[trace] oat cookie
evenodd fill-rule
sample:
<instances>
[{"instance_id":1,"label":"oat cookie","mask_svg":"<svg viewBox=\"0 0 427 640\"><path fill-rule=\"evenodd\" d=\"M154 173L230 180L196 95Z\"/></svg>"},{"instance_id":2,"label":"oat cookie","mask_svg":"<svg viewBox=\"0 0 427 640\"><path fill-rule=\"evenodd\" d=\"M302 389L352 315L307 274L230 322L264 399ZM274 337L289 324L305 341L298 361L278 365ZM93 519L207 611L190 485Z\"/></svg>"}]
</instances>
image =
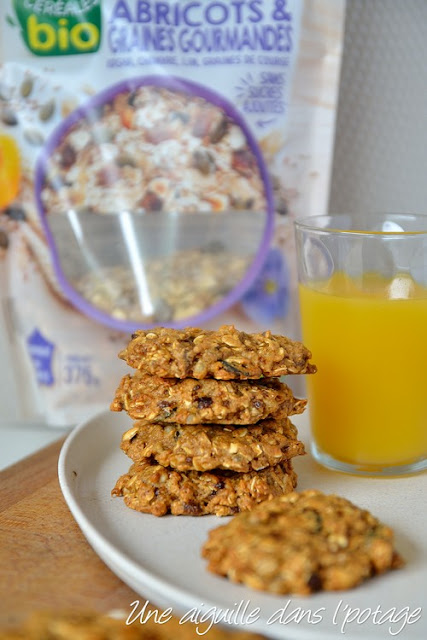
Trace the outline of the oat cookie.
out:
<instances>
[{"instance_id":1,"label":"oat cookie","mask_svg":"<svg viewBox=\"0 0 427 640\"><path fill-rule=\"evenodd\" d=\"M20 628L3 632L0 632L0 640L141 640L145 637L151 640L161 640L161 636L153 635L143 635L139 625L132 625L126 626L125 620L117 620L107 616L88 611L76 612L59 612L41 611L32 614L29 618Z\"/></svg>"},{"instance_id":2,"label":"oat cookie","mask_svg":"<svg viewBox=\"0 0 427 640\"><path fill-rule=\"evenodd\" d=\"M194 470L199 471L206 471L214 469L227 469L240 472L258 471L304 453L304 446L297 438L297 430L286 416L276 420L272 419L262 421L255 425L239 427L229 427L215 424L187 426L172 424L165 425L146 422L138 422L122 436L121 449L135 462L151 456L160 464L182 471Z\"/></svg>"},{"instance_id":3,"label":"oat cookie","mask_svg":"<svg viewBox=\"0 0 427 640\"><path fill-rule=\"evenodd\" d=\"M146 459L131 466L128 472L120 477L112 491L112 496L122 496L127 506L133 509L158 516L162 516L170 512L174 515L186 515L199 516L209 514L220 516L227 516L242 511L249 511L258 503L292 491L296 484L296 475L292 468L291 462L285 462L258 472L240 473L216 470L211 472L190 471L183 473L162 466L150 459Z\"/></svg>"},{"instance_id":4,"label":"oat cookie","mask_svg":"<svg viewBox=\"0 0 427 640\"><path fill-rule=\"evenodd\" d=\"M123 377L110 407L112 411L126 410L132 419L181 424L215 423L220 424L253 424L279 412L288 415L302 413L306 404L306 400L295 399L289 387L275 379L258 381L219 381L214 379L196 380L192 378L181 379L173 378L162 378L155 376L145 376L136 371L133 376L127 375Z\"/></svg>"},{"instance_id":5,"label":"oat cookie","mask_svg":"<svg viewBox=\"0 0 427 640\"><path fill-rule=\"evenodd\" d=\"M316 490L308 490L299 494L295 492L259 505L250 514L241 514L225 525L210 531L209 537L202 550L202 554L208 561L208 570L227 577L234 582L243 583L252 588L284 594L288 593L307 594L320 590L339 590L352 588L372 576L400 566L404 563L393 547L393 532L367 511L359 508L344 498L334 495L326 495Z\"/></svg>"},{"instance_id":6,"label":"oat cookie","mask_svg":"<svg viewBox=\"0 0 427 640\"><path fill-rule=\"evenodd\" d=\"M33 613L25 623L16 629L0 632L0 640L171 640L195 640L202 637L208 640L263 640L262 636L241 631L229 631L215 625L201 637L197 631L197 625L190 622L180 623L180 619L176 617L165 616L160 620L161 612L152 607L147 608L142 617L143 622L137 616L143 607L142 603L130 620L135 620L130 624L126 625L126 618L132 613L132 609L125 611L122 619L89 611L71 612L44 611ZM201 632L207 629L209 620L198 627ZM157 614L157 619L149 613Z\"/></svg>"},{"instance_id":7,"label":"oat cookie","mask_svg":"<svg viewBox=\"0 0 427 640\"><path fill-rule=\"evenodd\" d=\"M258 379L262 377L277 377L288 374L315 373L316 367L308 362L312 355L304 345L283 336L272 335L270 331L257 334L248 334L238 330L233 326L224 325L217 331L207 331L197 328L189 328L181 330L158 328L147 331L136 331L128 345L118 356L124 360L132 367L147 375L182 378L192 377L197 379L214 378L223 380L242 379Z\"/></svg>"}]
</instances>

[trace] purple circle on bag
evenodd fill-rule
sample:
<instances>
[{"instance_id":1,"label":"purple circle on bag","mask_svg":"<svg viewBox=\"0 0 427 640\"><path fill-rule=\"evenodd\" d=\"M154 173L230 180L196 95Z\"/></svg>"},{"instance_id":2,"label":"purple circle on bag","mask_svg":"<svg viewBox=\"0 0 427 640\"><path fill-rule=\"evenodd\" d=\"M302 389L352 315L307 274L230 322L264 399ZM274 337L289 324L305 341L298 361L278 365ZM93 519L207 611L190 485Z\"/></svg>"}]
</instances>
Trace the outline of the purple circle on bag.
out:
<instances>
[{"instance_id":1,"label":"purple circle on bag","mask_svg":"<svg viewBox=\"0 0 427 640\"><path fill-rule=\"evenodd\" d=\"M256 279L266 258L273 234L274 220L274 207L271 183L263 156L256 140L239 111L229 102L213 91L193 82L176 77L152 75L144 77L131 78L109 87L96 95L65 118L49 138L37 160L35 174L35 196L41 221L52 256L53 267L58 281L65 295L76 308L92 319L116 330L132 332L138 329L147 329L160 325L172 328L181 328L191 325L201 325L220 314L239 301ZM265 204L265 221L257 249L249 266L240 280L221 299L197 313L181 319L168 322L144 322L118 319L93 304L77 291L64 272L54 235L49 225L49 216L57 216L62 214L47 212L42 197L42 192L45 187L49 161L73 127L87 118L88 114L112 102L118 94L131 93L142 87L151 87L165 89L189 97L199 98L219 108L232 123L238 126L244 135L247 146L252 153L263 185ZM234 215L232 210L228 213L213 213L209 212L203 215L210 216ZM103 215L94 213L90 215Z\"/></svg>"}]
</instances>

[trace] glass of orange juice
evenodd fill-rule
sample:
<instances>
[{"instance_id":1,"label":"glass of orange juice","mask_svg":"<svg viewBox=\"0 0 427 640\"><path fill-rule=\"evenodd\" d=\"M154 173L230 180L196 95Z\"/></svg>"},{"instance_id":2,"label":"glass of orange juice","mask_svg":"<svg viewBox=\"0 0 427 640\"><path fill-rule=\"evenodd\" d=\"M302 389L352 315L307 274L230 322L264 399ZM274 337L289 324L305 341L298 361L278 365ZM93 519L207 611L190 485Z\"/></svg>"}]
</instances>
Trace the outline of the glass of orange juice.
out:
<instances>
[{"instance_id":1,"label":"glass of orange juice","mask_svg":"<svg viewBox=\"0 0 427 640\"><path fill-rule=\"evenodd\" d=\"M417 472L427 469L427 215L395 214L346 215L342 214L301 219L295 223L303 341L312 352L318 371L314 376L308 376L307 384L312 438L312 452L316 460L325 466L336 470L365 475L390 476Z\"/></svg>"}]
</instances>

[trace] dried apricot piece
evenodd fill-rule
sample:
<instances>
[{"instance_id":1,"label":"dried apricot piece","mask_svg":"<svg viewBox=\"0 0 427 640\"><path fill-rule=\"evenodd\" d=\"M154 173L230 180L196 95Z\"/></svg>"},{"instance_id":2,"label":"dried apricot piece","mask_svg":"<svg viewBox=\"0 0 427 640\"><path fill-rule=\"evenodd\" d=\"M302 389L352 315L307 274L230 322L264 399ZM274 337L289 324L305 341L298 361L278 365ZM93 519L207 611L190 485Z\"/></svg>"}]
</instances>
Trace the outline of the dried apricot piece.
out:
<instances>
[{"instance_id":1,"label":"dried apricot piece","mask_svg":"<svg viewBox=\"0 0 427 640\"><path fill-rule=\"evenodd\" d=\"M19 188L20 174L20 162L19 151L14 139L7 135L0 133L0 208L7 206L16 197Z\"/></svg>"}]
</instances>

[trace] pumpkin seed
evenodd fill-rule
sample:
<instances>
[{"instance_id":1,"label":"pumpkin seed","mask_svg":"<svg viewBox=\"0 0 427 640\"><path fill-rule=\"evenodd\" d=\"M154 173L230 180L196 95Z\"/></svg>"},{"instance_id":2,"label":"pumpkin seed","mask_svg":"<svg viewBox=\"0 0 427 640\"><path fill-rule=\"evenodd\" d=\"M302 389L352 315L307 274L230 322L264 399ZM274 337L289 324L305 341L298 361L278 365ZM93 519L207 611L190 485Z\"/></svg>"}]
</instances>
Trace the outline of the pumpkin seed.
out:
<instances>
[{"instance_id":1,"label":"pumpkin seed","mask_svg":"<svg viewBox=\"0 0 427 640\"><path fill-rule=\"evenodd\" d=\"M226 360L222 360L221 362L223 366L223 367L227 372L235 374L239 376L245 375L245 371L240 369L236 365L231 363Z\"/></svg>"},{"instance_id":2,"label":"pumpkin seed","mask_svg":"<svg viewBox=\"0 0 427 640\"><path fill-rule=\"evenodd\" d=\"M8 236L5 231L1 230L0 231L0 248L5 249L7 249L9 245L9 241Z\"/></svg>"},{"instance_id":3,"label":"pumpkin seed","mask_svg":"<svg viewBox=\"0 0 427 640\"><path fill-rule=\"evenodd\" d=\"M26 214L24 210L21 206L17 205L9 205L4 211L5 214L11 219L17 221L22 221L26 220Z\"/></svg>"},{"instance_id":4,"label":"pumpkin seed","mask_svg":"<svg viewBox=\"0 0 427 640\"><path fill-rule=\"evenodd\" d=\"M31 129L26 129L23 134L25 139L28 143L32 145L37 146L43 145L44 141L44 137L42 133L38 130L33 128L29 128Z\"/></svg>"},{"instance_id":5,"label":"pumpkin seed","mask_svg":"<svg viewBox=\"0 0 427 640\"><path fill-rule=\"evenodd\" d=\"M55 104L54 99L50 100L40 107L39 112L39 117L41 121L45 122L49 120L52 116L55 110Z\"/></svg>"},{"instance_id":6,"label":"pumpkin seed","mask_svg":"<svg viewBox=\"0 0 427 640\"><path fill-rule=\"evenodd\" d=\"M11 109L7 108L6 108L2 110L1 116L1 120L5 125L10 126L15 126L18 124L18 120L16 115Z\"/></svg>"},{"instance_id":7,"label":"pumpkin seed","mask_svg":"<svg viewBox=\"0 0 427 640\"><path fill-rule=\"evenodd\" d=\"M133 157L128 154L122 153L117 158L115 162L118 167L122 167L127 166L136 167L137 165Z\"/></svg>"},{"instance_id":8,"label":"pumpkin seed","mask_svg":"<svg viewBox=\"0 0 427 640\"><path fill-rule=\"evenodd\" d=\"M202 149L196 149L193 153L193 166L197 169L204 175L208 175L215 172L216 168L215 160L213 156L209 151Z\"/></svg>"},{"instance_id":9,"label":"pumpkin seed","mask_svg":"<svg viewBox=\"0 0 427 640\"><path fill-rule=\"evenodd\" d=\"M34 83L33 79L29 76L25 78L21 84L20 89L20 93L22 97L27 98L31 93L33 89Z\"/></svg>"},{"instance_id":10,"label":"pumpkin seed","mask_svg":"<svg viewBox=\"0 0 427 640\"><path fill-rule=\"evenodd\" d=\"M221 118L211 129L209 136L211 142L215 144L221 141L223 137L224 137L228 130L228 122L225 117L221 117Z\"/></svg>"}]
</instances>

